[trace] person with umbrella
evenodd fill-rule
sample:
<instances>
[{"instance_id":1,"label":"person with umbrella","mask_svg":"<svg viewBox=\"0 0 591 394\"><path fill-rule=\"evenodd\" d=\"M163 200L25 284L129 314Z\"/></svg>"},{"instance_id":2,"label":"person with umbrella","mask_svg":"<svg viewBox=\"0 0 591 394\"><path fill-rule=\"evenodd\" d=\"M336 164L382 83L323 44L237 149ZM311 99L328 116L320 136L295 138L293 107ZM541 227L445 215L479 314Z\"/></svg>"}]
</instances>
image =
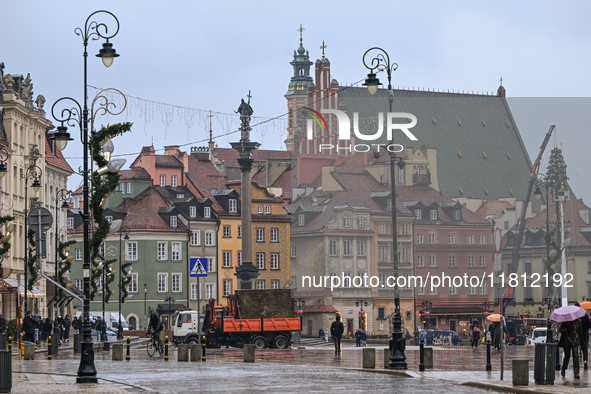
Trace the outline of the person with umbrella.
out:
<instances>
[{"instance_id":1,"label":"person with umbrella","mask_svg":"<svg viewBox=\"0 0 591 394\"><path fill-rule=\"evenodd\" d=\"M586 313L585 315L579 318L581 320L582 332L583 334L581 338L581 350L583 358L584 365L584 369L587 370L588 368L588 356L589 334L589 329L591 329L591 320L590 322L589 317ZM575 306L583 307L583 309L591 309L591 302L585 300L581 305L577 302Z\"/></svg>"},{"instance_id":2,"label":"person with umbrella","mask_svg":"<svg viewBox=\"0 0 591 394\"><path fill-rule=\"evenodd\" d=\"M581 322L580 318L586 315L583 309L578 306L573 305L571 306L564 306L555 310L551 316L551 320L561 323L560 328L561 337L558 346L563 347L564 353L564 358L560 376L565 377L565 373L568 366L569 360L572 352L573 360L573 370L575 379L580 379L579 370L580 368L578 351L583 335Z\"/></svg>"}]
</instances>

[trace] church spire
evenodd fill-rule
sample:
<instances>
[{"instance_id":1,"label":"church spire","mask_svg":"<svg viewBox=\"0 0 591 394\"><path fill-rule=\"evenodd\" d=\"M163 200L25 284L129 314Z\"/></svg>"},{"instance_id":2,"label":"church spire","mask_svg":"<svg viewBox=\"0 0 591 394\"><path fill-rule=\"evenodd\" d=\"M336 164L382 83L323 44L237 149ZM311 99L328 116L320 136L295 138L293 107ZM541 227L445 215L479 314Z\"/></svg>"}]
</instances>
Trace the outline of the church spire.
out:
<instances>
[{"instance_id":1,"label":"church spire","mask_svg":"<svg viewBox=\"0 0 591 394\"><path fill-rule=\"evenodd\" d=\"M293 95L306 95L308 84L314 81L310 75L310 67L314 64L310 60L308 51L303 47L303 31L305 30L301 24L297 30L300 34L300 43L298 49L294 52L293 59L290 63L293 67L294 71L286 96Z\"/></svg>"}]
</instances>

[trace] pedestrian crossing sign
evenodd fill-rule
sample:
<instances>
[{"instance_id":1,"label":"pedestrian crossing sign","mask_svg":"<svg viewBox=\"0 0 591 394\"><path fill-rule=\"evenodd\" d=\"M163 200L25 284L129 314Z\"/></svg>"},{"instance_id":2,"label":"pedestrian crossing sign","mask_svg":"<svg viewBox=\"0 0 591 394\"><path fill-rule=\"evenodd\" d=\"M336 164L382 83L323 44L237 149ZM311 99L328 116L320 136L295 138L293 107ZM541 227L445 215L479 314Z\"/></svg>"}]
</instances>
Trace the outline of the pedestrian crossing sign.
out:
<instances>
[{"instance_id":1,"label":"pedestrian crossing sign","mask_svg":"<svg viewBox=\"0 0 591 394\"><path fill-rule=\"evenodd\" d=\"M207 277L207 258L190 258L190 277Z\"/></svg>"}]
</instances>

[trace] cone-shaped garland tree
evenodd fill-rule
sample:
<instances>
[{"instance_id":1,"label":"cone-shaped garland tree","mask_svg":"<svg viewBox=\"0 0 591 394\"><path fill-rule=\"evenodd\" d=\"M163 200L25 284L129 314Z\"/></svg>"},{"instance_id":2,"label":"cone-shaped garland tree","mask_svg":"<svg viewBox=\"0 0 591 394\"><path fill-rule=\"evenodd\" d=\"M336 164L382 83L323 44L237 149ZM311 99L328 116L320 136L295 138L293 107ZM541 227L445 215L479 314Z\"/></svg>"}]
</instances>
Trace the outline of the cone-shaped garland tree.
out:
<instances>
[{"instance_id":1,"label":"cone-shaped garland tree","mask_svg":"<svg viewBox=\"0 0 591 394\"><path fill-rule=\"evenodd\" d=\"M546 179L549 184L549 186L552 190L557 191L566 189L568 186L567 182L569 178L567 177L566 170L567 166L565 162L562 154L562 150L558 148L554 148L551 152L551 156L550 157L546 175Z\"/></svg>"},{"instance_id":2,"label":"cone-shaped garland tree","mask_svg":"<svg viewBox=\"0 0 591 394\"><path fill-rule=\"evenodd\" d=\"M10 229L7 229L7 233L3 235L0 230L0 278L2 278L4 273L3 267L1 263L6 255L10 249L11 245L9 241L11 237ZM0 216L0 226L8 223L9 222L14 220L14 217L8 215L6 216Z\"/></svg>"},{"instance_id":3,"label":"cone-shaped garland tree","mask_svg":"<svg viewBox=\"0 0 591 394\"><path fill-rule=\"evenodd\" d=\"M92 175L91 180L93 191L91 202L91 206L92 216L96 226L93 234L89 241L90 243L91 261L93 265L93 269L91 275L91 297L92 301L97 291L97 282L103 274L102 270L98 270L97 257L101 259L105 265L105 269L109 269L116 259L105 261L100 252L100 247L109 234L110 228L110 224L104 214L103 206L108 196L118 187L120 177L118 173L114 173L108 172L101 177L96 170ZM90 146L92 157L99 169L107 165L108 161L103 157L101 148L106 141L131 130L132 123L126 122L125 123L110 125L103 127L98 131L91 131ZM114 281L115 275L110 271L103 286L103 291L105 295L105 302L108 302L111 295L111 291L108 286Z\"/></svg>"}]
</instances>

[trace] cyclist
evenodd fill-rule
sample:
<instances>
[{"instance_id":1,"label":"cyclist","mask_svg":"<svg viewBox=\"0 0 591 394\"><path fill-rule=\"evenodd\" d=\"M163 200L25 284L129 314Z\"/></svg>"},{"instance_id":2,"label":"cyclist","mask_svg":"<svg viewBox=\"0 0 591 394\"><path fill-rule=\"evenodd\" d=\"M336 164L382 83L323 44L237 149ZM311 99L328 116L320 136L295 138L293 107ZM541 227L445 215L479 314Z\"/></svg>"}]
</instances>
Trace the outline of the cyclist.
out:
<instances>
[{"instance_id":1,"label":"cyclist","mask_svg":"<svg viewBox=\"0 0 591 394\"><path fill-rule=\"evenodd\" d=\"M159 341L160 349L164 349L164 342L163 338L164 334L163 329L164 327L157 314L156 310L152 310L150 313L150 320L148 326L148 333L154 332L158 337Z\"/></svg>"}]
</instances>

